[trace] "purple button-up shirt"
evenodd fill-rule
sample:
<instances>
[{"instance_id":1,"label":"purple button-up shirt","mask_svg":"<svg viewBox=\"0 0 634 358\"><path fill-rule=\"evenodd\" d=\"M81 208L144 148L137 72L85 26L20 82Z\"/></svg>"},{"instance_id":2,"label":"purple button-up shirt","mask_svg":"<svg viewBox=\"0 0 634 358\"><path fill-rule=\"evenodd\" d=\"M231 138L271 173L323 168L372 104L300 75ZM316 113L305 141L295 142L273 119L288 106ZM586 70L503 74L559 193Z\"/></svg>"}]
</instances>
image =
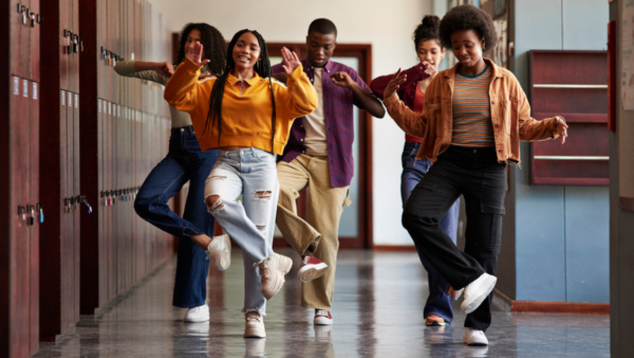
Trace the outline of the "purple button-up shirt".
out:
<instances>
[{"instance_id":1,"label":"purple button-up shirt","mask_svg":"<svg viewBox=\"0 0 634 358\"><path fill-rule=\"evenodd\" d=\"M329 165L331 183L332 187L340 187L349 186L354 173L354 163L352 146L354 138L353 105L364 109L361 103L353 94L351 90L335 85L330 77L334 73L344 71L363 89L370 92L368 87L355 70L345 65L329 60L323 68L322 79L323 101ZM291 130L290 136L281 159L288 162L305 152L304 138L306 137L306 131L303 124L304 116L295 120ZM309 79L314 82L314 68L307 57L302 62L303 68ZM281 63L272 67L272 73L284 72Z\"/></svg>"}]
</instances>

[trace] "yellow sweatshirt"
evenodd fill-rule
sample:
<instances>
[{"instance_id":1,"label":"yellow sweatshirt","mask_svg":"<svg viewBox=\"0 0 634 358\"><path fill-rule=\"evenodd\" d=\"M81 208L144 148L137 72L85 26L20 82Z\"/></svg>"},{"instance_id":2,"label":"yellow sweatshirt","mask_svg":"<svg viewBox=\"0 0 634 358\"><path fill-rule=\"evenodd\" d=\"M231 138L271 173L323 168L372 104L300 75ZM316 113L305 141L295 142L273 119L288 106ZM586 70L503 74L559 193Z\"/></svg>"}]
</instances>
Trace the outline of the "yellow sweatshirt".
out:
<instances>
[{"instance_id":1,"label":"yellow sweatshirt","mask_svg":"<svg viewBox=\"0 0 634 358\"><path fill-rule=\"evenodd\" d=\"M288 76L287 85L273 79L273 85L276 107L276 126L274 148L271 148L272 124L272 106L269 79L257 75L243 83L229 72L222 102L222 132L219 142L217 123L211 128L205 129L209 107L210 95L217 77L212 76L199 81L200 67L186 58L168 82L163 97L175 108L190 114L195 133L203 151L228 146L238 146L253 147L276 153L281 155L288 139L293 120L311 113L318 105L318 96L313 86L300 65Z\"/></svg>"}]
</instances>

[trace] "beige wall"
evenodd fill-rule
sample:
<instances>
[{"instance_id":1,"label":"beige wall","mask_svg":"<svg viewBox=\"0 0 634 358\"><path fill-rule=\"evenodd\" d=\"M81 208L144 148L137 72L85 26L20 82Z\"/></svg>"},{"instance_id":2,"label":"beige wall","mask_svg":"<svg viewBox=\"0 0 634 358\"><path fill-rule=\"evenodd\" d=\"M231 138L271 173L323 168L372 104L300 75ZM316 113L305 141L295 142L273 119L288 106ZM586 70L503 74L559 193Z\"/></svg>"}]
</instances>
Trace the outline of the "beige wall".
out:
<instances>
[{"instance_id":1,"label":"beige wall","mask_svg":"<svg viewBox=\"0 0 634 358\"><path fill-rule=\"evenodd\" d=\"M207 22L219 29L228 41L236 31L244 28L257 29L268 42L304 42L309 23L316 18L323 17L331 19L338 27L338 43L368 43L373 45L373 77L395 71L400 66L408 68L417 62L411 35L424 14L432 12L432 0L356 0L352 1L330 0L311 2L300 0L276 0L266 1L244 0L223 1L165 0L149 0L161 12L178 32L186 22ZM388 116L382 119L373 119L373 145L374 245L411 245L411 239L401 225L400 175L401 171L400 158L405 137Z\"/></svg>"}]
</instances>

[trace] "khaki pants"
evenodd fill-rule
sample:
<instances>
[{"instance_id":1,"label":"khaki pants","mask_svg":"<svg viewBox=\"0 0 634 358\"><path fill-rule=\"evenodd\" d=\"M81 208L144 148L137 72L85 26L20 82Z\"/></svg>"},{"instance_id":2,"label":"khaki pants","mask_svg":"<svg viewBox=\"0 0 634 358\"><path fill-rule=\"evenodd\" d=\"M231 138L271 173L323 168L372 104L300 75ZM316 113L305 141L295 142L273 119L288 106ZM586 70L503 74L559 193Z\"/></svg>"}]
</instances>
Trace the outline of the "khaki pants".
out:
<instances>
[{"instance_id":1,"label":"khaki pants","mask_svg":"<svg viewBox=\"0 0 634 358\"><path fill-rule=\"evenodd\" d=\"M303 284L302 301L302 307L322 309L330 311L333 298L337 252L339 247L338 234L339 224L344 205L349 205L348 186L335 188L331 186L328 162L328 158L306 155L301 155L289 163L282 161L277 164L278 176L280 188L276 223L288 243L301 255L310 247L316 257L327 264L328 268L322 277ZM306 221L297 216L297 207L296 200L299 196L299 192L308 188L308 208Z\"/></svg>"}]
</instances>

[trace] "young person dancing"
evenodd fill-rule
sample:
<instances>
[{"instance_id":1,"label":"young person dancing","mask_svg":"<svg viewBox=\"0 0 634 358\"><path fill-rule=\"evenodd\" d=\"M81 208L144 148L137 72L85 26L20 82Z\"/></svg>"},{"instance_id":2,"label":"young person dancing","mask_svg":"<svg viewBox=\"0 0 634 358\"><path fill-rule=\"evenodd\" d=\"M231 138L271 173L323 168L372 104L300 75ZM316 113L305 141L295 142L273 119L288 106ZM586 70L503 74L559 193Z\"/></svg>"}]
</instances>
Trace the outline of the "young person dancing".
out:
<instances>
[{"instance_id":1,"label":"young person dancing","mask_svg":"<svg viewBox=\"0 0 634 358\"><path fill-rule=\"evenodd\" d=\"M383 118L385 111L379 100L371 94L367 86L354 69L330 60L336 47L337 29L329 19L316 19L310 24L306 41L308 56L302 62L304 71L313 84L319 96L319 108L310 114L294 122L291 132L291 137L278 166L278 175L281 188L276 222L286 241L304 258L298 275L303 283L301 306L315 309L314 325L332 325L331 310L334 292L336 260L339 246L338 235L339 224L344 205L349 205L348 189L355 170L352 146L354 135L353 111L355 106L366 110L373 116ZM308 206L307 221L297 215L296 199L304 188L308 190ZM282 72L282 64L273 67L273 73Z\"/></svg>"},{"instance_id":2,"label":"young person dancing","mask_svg":"<svg viewBox=\"0 0 634 358\"><path fill-rule=\"evenodd\" d=\"M265 41L257 31L243 30L235 34L229 45L225 70L223 75L198 81L200 70L210 60L202 60L203 46L197 43L189 49L185 60L168 83L165 92L165 99L173 106L190 114L202 151L220 148L219 158L207 179L204 197L210 213L243 250L245 270L245 302L244 309L246 324L245 337L265 338L264 319L266 302L280 290L284 282L284 276L292 267L292 259L273 252L272 244L279 187L274 154L281 154L286 144L293 119L312 112L317 106L317 96L296 55L284 48L282 52L285 63L284 70L288 77L287 86L270 78L271 70ZM217 260L224 248L222 244L203 235L192 235L194 242L205 249ZM242 203L237 199L242 195Z\"/></svg>"},{"instance_id":3,"label":"young person dancing","mask_svg":"<svg viewBox=\"0 0 634 358\"><path fill-rule=\"evenodd\" d=\"M567 126L563 118L559 116L538 121L530 117L530 106L518 81L511 72L494 64L491 60L483 58L483 51L493 49L497 39L492 19L486 12L471 5L462 5L451 9L443 18L440 25L440 39L443 46L451 48L459 62L452 68L441 72L433 78L426 91L423 111L419 113L410 110L396 95L397 88L406 81L406 75L399 70L388 84L384 92L386 108L393 119L406 133L423 139L417 158L428 158L435 163L413 191L404 209L403 224L414 240L416 247L455 290L464 289L464 300L461 307L467 315L463 340L469 345L487 345L488 341L484 333L491 323L491 293L497 280L495 276L500 248L506 186L506 164L520 162L519 141L540 140L559 137L563 145L567 136ZM439 223L461 193L465 199L467 219L465 252L460 252Z\"/></svg>"},{"instance_id":4,"label":"young person dancing","mask_svg":"<svg viewBox=\"0 0 634 358\"><path fill-rule=\"evenodd\" d=\"M206 282L209 263L204 251L192 242L191 235L202 235L211 236L214 232L214 220L206 211L206 206L203 199L204 183L218 156L218 150L202 151L196 138L189 114L169 106L172 124L168 154L150 173L141 187L134 203L136 213L151 224L179 238L178 246L176 274L172 305L188 309L183 320L187 322L201 322L209 320L209 309L206 303ZM178 57L174 65L168 62L155 62L125 61L117 63L114 70L122 76L139 78L165 85L174 72L174 66L178 67L182 63L189 48L196 43L204 44L207 58L211 59L205 68L205 72L217 75L221 74L225 67L226 45L224 38L216 28L204 23L189 23L182 30ZM167 203L170 198L177 194L188 180L190 184L184 212L182 218L171 210ZM227 235L216 237L228 247L231 243Z\"/></svg>"},{"instance_id":5,"label":"young person dancing","mask_svg":"<svg viewBox=\"0 0 634 358\"><path fill-rule=\"evenodd\" d=\"M437 74L440 63L444 58L445 48L440 44L439 31L440 18L434 15L426 15L413 34L414 44L420 63L402 72L407 76L406 81L399 86L397 93L407 107L415 112L421 112L423 107L425 92L432 78ZM452 303L454 298L446 292L447 283L419 250L419 257L428 274L429 296L425 305L423 314L428 326L443 326L451 323L453 316ZM402 201L404 206L414 188L427 173L432 164L428 158L416 159L417 154L421 146L421 139L405 133L406 140L402 156L403 171L401 177L401 189ZM459 198L451 207L439 223L455 245L457 238L457 231L460 207ZM386 75L374 79L369 86L378 97L383 98L385 88L394 75Z\"/></svg>"}]
</instances>

